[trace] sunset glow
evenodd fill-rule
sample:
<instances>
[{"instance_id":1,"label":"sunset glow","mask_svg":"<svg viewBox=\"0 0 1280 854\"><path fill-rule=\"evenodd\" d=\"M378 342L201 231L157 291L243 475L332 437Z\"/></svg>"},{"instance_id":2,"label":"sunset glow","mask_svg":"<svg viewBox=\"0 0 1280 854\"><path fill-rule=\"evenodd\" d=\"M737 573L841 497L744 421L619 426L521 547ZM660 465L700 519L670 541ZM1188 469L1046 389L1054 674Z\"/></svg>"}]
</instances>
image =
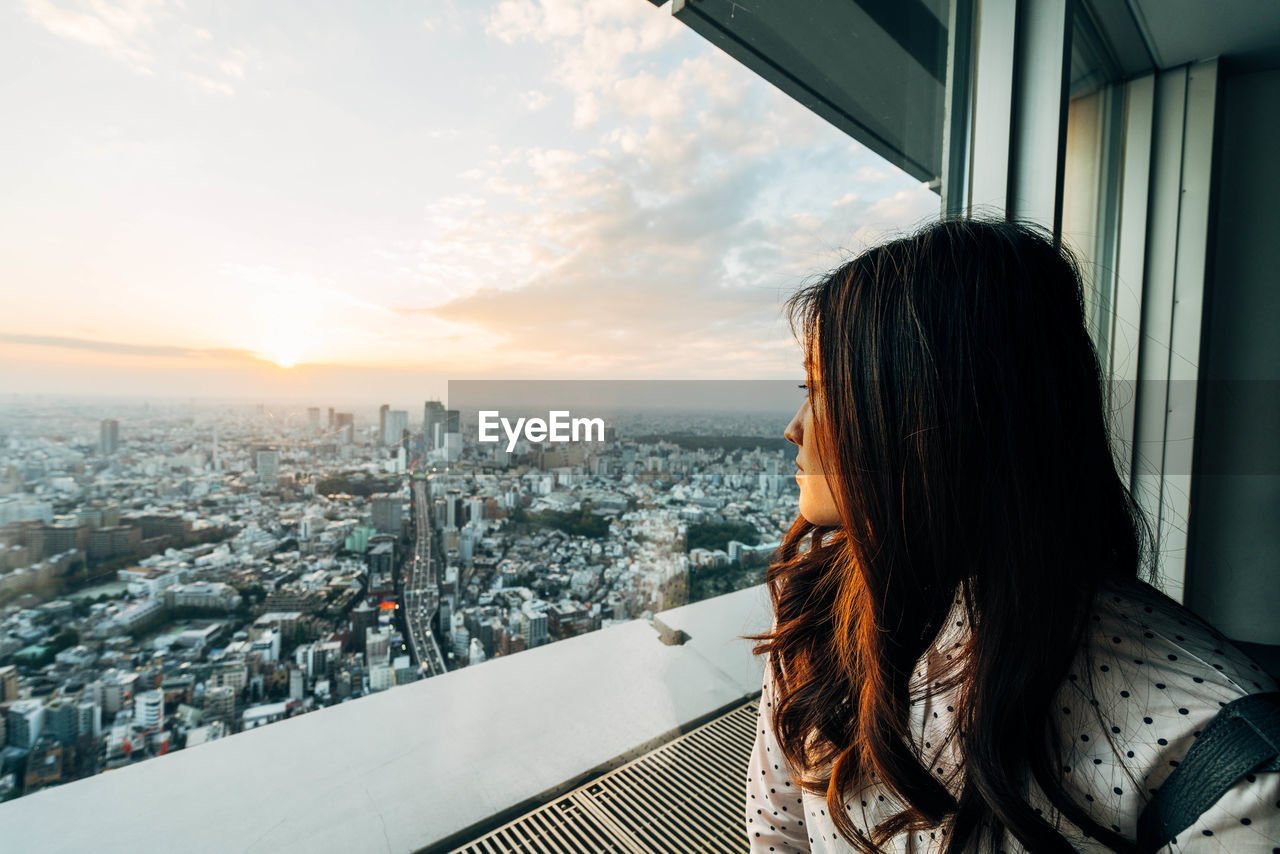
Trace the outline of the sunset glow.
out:
<instances>
[{"instance_id":1,"label":"sunset glow","mask_svg":"<svg viewBox=\"0 0 1280 854\"><path fill-rule=\"evenodd\" d=\"M268 27L257 9L131 3L124 7L17 4L0 10L0 59L12 84L0 92L0 108L24 118L24 131L0 141L0 278L5 308L0 324L0 391L188 395L306 394L316 387L377 398L406 383L453 376L671 376L780 377L793 374L794 344L778 312L781 299L807 276L834 266L846 251L937 213L937 198L650 4L628 0L579 5L509 1L408 7L384 14L353 7L342 21L300 4L280 6ZM287 371L292 388L258 370L263 359Z\"/></svg>"}]
</instances>

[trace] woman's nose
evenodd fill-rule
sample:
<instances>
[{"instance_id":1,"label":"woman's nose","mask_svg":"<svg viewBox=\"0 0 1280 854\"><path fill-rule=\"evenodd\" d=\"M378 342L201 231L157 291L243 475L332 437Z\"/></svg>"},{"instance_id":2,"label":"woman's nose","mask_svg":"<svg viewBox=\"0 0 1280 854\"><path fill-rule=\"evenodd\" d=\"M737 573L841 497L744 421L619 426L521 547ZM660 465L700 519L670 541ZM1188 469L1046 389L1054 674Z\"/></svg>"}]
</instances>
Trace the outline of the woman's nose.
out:
<instances>
[{"instance_id":1,"label":"woman's nose","mask_svg":"<svg viewBox=\"0 0 1280 854\"><path fill-rule=\"evenodd\" d=\"M798 446L802 445L803 433L803 418L804 406L802 405L784 431L784 438Z\"/></svg>"}]
</instances>

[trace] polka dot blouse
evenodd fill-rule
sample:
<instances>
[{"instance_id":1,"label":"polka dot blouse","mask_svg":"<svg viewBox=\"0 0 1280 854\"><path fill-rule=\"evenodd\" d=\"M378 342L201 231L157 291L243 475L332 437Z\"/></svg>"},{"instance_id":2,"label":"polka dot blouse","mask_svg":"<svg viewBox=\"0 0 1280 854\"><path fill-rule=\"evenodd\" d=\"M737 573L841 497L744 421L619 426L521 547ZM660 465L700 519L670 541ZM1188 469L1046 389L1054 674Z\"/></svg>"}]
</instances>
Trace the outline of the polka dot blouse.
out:
<instances>
[{"instance_id":1,"label":"polka dot blouse","mask_svg":"<svg viewBox=\"0 0 1280 854\"><path fill-rule=\"evenodd\" d=\"M1248 694L1278 690L1274 681L1215 630L1144 582L1128 581L1105 586L1091 619L1087 645L1092 655L1092 680L1086 679L1084 654L1079 656L1052 707L1061 733L1067 791L1099 823L1135 840L1137 819L1152 793L1186 755L1197 735L1224 704ZM774 692L770 665L766 662L757 731L746 780L745 817L749 851L754 852L856 852L836 831L824 797L799 790L776 742L771 721ZM1240 781L1163 851L1214 854L1280 854L1280 773L1260 773ZM963 767L946 734L952 729L956 690L925 693L967 631L963 608L957 600L947 627L918 663L914 679L912 723L917 751L957 796L963 784ZM889 791L873 780L865 789L849 794L843 805L855 828L865 833L903 808ZM904 831L883 847L890 852L941 852L946 845L945 824L922 831ZM1037 788L1032 800L1078 851L1110 851L1059 815ZM1009 834L1002 849L1010 854L1026 850Z\"/></svg>"}]
</instances>

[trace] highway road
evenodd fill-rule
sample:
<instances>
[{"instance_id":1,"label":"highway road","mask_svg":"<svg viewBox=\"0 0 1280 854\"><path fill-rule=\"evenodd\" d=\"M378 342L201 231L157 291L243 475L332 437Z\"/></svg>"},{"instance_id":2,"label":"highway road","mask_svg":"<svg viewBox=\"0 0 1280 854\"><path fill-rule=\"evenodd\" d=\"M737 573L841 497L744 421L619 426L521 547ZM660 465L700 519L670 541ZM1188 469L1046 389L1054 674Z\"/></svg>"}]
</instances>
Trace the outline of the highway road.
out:
<instances>
[{"instance_id":1,"label":"highway road","mask_svg":"<svg viewBox=\"0 0 1280 854\"><path fill-rule=\"evenodd\" d=\"M419 665L424 678L446 673L446 667L432 628L439 605L439 584L437 564L432 551L433 535L426 477L417 476L412 478L412 521L414 533L413 551L406 559L403 571L404 582L401 606L405 611L404 616L407 632L407 642L412 661Z\"/></svg>"}]
</instances>

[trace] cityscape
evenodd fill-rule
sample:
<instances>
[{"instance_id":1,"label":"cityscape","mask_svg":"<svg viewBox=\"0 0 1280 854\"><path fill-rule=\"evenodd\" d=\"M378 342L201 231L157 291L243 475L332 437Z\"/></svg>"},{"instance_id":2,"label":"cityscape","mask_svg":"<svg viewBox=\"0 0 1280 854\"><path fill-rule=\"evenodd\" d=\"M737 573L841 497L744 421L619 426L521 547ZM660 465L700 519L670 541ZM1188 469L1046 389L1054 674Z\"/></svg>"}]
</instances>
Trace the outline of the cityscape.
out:
<instances>
[{"instance_id":1,"label":"cityscape","mask_svg":"<svg viewBox=\"0 0 1280 854\"><path fill-rule=\"evenodd\" d=\"M775 547L797 516L794 449L781 435L800 402L801 352L780 308L787 294L858 249L937 215L938 186L893 164L651 3L622 0L587 5L516 0L320 10L303 2L260 8L110 2L86 4L34 2L0 10L2 55L24 72L0 96L25 127L5 141L5 234L0 259L8 281L0 390L0 803L81 781L82 791L179 766L200 746L598 631L600 648L663 611L761 585ZM482 442L476 412L491 390L526 391L549 377L581 385L573 403L541 391L502 411L501 441ZM541 441L515 421L563 410L606 425L577 442ZM343 718L338 712L258 734L263 742ZM497 726L476 720L474 742L488 744ZM418 687L440 693L484 672ZM252 736L209 750L210 759L254 742ZM634 382L668 382L637 402ZM713 694L678 691L694 707ZM380 700L409 705L412 688ZM125 779L100 775L139 764Z\"/></svg>"},{"instance_id":2,"label":"cityscape","mask_svg":"<svg viewBox=\"0 0 1280 854\"><path fill-rule=\"evenodd\" d=\"M420 410L215 404L60 401L12 397L0 415L0 798L8 800L359 698L762 582L769 558L795 515L794 455L780 433L791 413L634 411L610 414L603 441L480 443L466 413L429 399Z\"/></svg>"}]
</instances>

